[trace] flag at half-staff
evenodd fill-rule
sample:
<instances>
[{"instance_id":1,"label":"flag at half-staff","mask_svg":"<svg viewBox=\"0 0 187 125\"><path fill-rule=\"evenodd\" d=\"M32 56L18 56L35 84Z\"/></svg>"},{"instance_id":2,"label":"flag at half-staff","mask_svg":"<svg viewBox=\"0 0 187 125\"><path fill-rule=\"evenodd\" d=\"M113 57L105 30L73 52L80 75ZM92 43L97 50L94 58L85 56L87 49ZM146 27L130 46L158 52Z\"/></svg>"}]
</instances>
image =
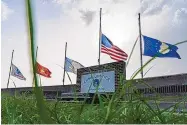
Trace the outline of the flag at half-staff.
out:
<instances>
[{"instance_id":1,"label":"flag at half-staff","mask_svg":"<svg viewBox=\"0 0 187 125\"><path fill-rule=\"evenodd\" d=\"M77 69L82 68L84 68L84 66L78 62L71 59L67 57L66 56L65 63L65 71L67 72L71 72L75 74L77 74Z\"/></svg>"},{"instance_id":2,"label":"flag at half-staff","mask_svg":"<svg viewBox=\"0 0 187 125\"><path fill-rule=\"evenodd\" d=\"M51 71L47 68L41 65L37 62L36 63L36 73L45 77L50 78L51 78Z\"/></svg>"},{"instance_id":3,"label":"flag at half-staff","mask_svg":"<svg viewBox=\"0 0 187 125\"><path fill-rule=\"evenodd\" d=\"M177 53L178 47L174 45L172 45L168 43L163 42L159 40L149 37L143 35L144 45L144 51L143 55L153 57L159 57L166 58L164 57L176 58L181 59L180 55Z\"/></svg>"},{"instance_id":4,"label":"flag at half-staff","mask_svg":"<svg viewBox=\"0 0 187 125\"><path fill-rule=\"evenodd\" d=\"M111 59L118 61L122 61L127 60L128 55L122 50L118 47L113 44L109 39L110 38L108 38L103 34L102 33L101 42L101 52L107 54L111 57Z\"/></svg>"},{"instance_id":5,"label":"flag at half-staff","mask_svg":"<svg viewBox=\"0 0 187 125\"><path fill-rule=\"evenodd\" d=\"M11 75L21 80L26 80L26 79L18 68L12 63L11 66L12 67L11 71Z\"/></svg>"}]
</instances>

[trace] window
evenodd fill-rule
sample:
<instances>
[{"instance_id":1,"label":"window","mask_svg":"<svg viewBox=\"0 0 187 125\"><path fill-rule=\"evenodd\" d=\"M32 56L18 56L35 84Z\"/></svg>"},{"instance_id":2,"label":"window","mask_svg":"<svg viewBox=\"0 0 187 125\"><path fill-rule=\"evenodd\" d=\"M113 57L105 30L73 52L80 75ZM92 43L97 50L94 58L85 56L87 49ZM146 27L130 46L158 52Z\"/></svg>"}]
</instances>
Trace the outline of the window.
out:
<instances>
[{"instance_id":1,"label":"window","mask_svg":"<svg viewBox=\"0 0 187 125\"><path fill-rule=\"evenodd\" d=\"M184 85L185 91L183 92L187 92L187 85Z\"/></svg>"},{"instance_id":2,"label":"window","mask_svg":"<svg viewBox=\"0 0 187 125\"><path fill-rule=\"evenodd\" d=\"M175 86L172 85L171 88L171 93L174 93L175 92L174 88L175 90Z\"/></svg>"},{"instance_id":3,"label":"window","mask_svg":"<svg viewBox=\"0 0 187 125\"><path fill-rule=\"evenodd\" d=\"M175 85L175 93L177 93L177 85Z\"/></svg>"},{"instance_id":4,"label":"window","mask_svg":"<svg viewBox=\"0 0 187 125\"><path fill-rule=\"evenodd\" d=\"M161 88L161 93L163 93L163 89L164 90L162 86Z\"/></svg>"},{"instance_id":5,"label":"window","mask_svg":"<svg viewBox=\"0 0 187 125\"><path fill-rule=\"evenodd\" d=\"M181 91L180 90L181 86L179 85L177 85L177 92L180 93Z\"/></svg>"},{"instance_id":6,"label":"window","mask_svg":"<svg viewBox=\"0 0 187 125\"><path fill-rule=\"evenodd\" d=\"M158 88L155 88L155 90L158 94Z\"/></svg>"},{"instance_id":7,"label":"window","mask_svg":"<svg viewBox=\"0 0 187 125\"><path fill-rule=\"evenodd\" d=\"M161 87L158 88L158 93L161 93Z\"/></svg>"},{"instance_id":8,"label":"window","mask_svg":"<svg viewBox=\"0 0 187 125\"><path fill-rule=\"evenodd\" d=\"M166 93L168 93L169 86L166 86Z\"/></svg>"}]
</instances>

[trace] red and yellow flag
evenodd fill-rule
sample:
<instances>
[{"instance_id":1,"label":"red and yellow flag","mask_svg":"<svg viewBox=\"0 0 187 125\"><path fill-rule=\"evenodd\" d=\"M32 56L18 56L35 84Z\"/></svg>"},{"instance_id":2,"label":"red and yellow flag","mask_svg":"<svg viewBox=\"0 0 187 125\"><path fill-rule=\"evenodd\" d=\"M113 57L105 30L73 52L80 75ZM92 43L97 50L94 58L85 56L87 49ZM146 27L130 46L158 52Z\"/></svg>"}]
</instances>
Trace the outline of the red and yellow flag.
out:
<instances>
[{"instance_id":1,"label":"red and yellow flag","mask_svg":"<svg viewBox=\"0 0 187 125\"><path fill-rule=\"evenodd\" d=\"M36 73L48 78L51 78L50 74L51 76L51 71L47 68L41 65L37 62L36 63Z\"/></svg>"}]
</instances>

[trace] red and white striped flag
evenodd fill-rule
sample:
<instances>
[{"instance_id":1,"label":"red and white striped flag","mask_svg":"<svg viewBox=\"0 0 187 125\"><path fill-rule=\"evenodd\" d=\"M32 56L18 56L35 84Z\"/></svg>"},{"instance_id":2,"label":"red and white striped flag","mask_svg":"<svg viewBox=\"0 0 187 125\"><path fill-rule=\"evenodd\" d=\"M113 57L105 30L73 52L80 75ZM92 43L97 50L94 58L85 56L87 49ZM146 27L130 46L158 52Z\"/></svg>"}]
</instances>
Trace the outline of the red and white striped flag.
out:
<instances>
[{"instance_id":1,"label":"red and white striped flag","mask_svg":"<svg viewBox=\"0 0 187 125\"><path fill-rule=\"evenodd\" d=\"M122 61L127 60L128 55L122 50L118 47L114 45L113 44L104 34L102 34L101 45L101 52L107 54L111 57L111 59L118 61Z\"/></svg>"}]
</instances>

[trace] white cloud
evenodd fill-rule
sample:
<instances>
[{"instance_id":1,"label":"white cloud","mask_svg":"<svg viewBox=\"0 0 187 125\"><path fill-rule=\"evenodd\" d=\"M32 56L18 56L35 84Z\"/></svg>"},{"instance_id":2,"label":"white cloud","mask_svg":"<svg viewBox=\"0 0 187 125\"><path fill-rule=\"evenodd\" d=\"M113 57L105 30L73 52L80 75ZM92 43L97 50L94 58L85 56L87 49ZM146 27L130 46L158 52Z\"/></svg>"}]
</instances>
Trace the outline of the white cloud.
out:
<instances>
[{"instance_id":1,"label":"white cloud","mask_svg":"<svg viewBox=\"0 0 187 125\"><path fill-rule=\"evenodd\" d=\"M145 15L155 15L160 14L163 10L166 4L167 6L170 2L171 1L167 2L164 0L153 0L155 1L151 0L141 0L141 13Z\"/></svg>"},{"instance_id":2,"label":"white cloud","mask_svg":"<svg viewBox=\"0 0 187 125\"><path fill-rule=\"evenodd\" d=\"M82 15L81 19L82 17L83 21L85 21L86 25L89 25L92 21L95 16L95 11L91 11L87 10L87 11L80 10L81 11L79 11Z\"/></svg>"},{"instance_id":3,"label":"white cloud","mask_svg":"<svg viewBox=\"0 0 187 125\"><path fill-rule=\"evenodd\" d=\"M121 0L53 0L53 4L54 3L61 5L63 15L64 14L70 16L74 18L76 18L78 17L82 19L88 23L87 21L90 20L89 22L93 22L92 21L95 15L94 13L98 14L101 7L102 9L102 15L113 15L134 13L137 12L137 11L139 4L138 0L133 1L133 2L129 0L125 1ZM125 10L133 7L135 8L130 10L133 12L127 12L123 10ZM81 18L84 17L86 18ZM77 14L78 13L80 14Z\"/></svg>"},{"instance_id":4,"label":"white cloud","mask_svg":"<svg viewBox=\"0 0 187 125\"><path fill-rule=\"evenodd\" d=\"M175 24L180 24L184 22L185 21L187 21L187 8L181 8L177 10L174 15L173 22Z\"/></svg>"},{"instance_id":5,"label":"white cloud","mask_svg":"<svg viewBox=\"0 0 187 125\"><path fill-rule=\"evenodd\" d=\"M8 6L5 2L1 1L1 15L2 21L4 21L8 19L8 18L14 11L8 7Z\"/></svg>"}]
</instances>

